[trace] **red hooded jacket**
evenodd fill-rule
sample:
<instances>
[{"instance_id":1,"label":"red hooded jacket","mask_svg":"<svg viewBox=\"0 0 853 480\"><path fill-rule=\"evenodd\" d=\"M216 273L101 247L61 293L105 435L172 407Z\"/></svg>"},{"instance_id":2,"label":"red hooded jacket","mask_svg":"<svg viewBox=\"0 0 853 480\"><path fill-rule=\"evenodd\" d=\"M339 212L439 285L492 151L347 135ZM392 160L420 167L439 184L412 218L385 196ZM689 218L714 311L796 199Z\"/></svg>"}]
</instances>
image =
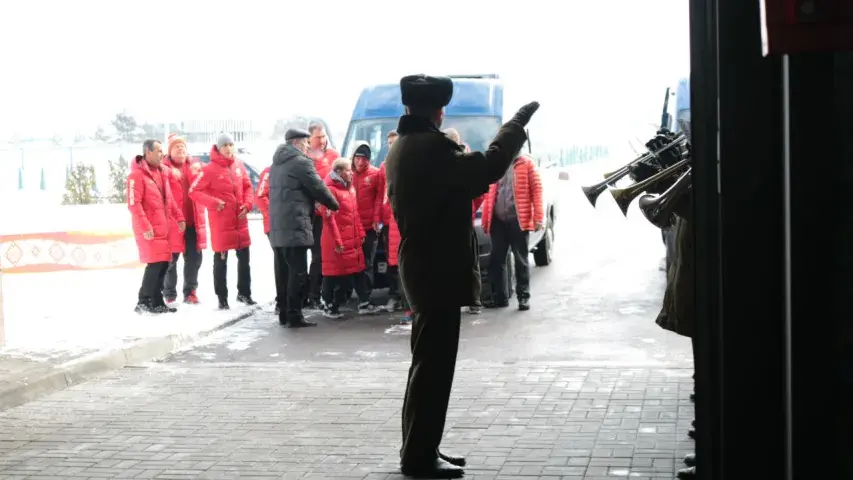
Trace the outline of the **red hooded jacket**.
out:
<instances>
[{"instance_id":1,"label":"red hooded jacket","mask_svg":"<svg viewBox=\"0 0 853 480\"><path fill-rule=\"evenodd\" d=\"M183 215L172 195L166 171L162 165L158 168L151 168L141 155L137 155L131 165L131 171L127 180L127 202L131 217L133 230L138 249L140 262L145 264L171 261L173 237L177 232L177 222L184 221ZM149 240L144 238L145 232L153 232L153 238ZM170 226L174 223L176 227L174 231Z\"/></svg>"},{"instance_id":2,"label":"red hooded jacket","mask_svg":"<svg viewBox=\"0 0 853 480\"><path fill-rule=\"evenodd\" d=\"M351 186L346 186L336 174L331 174L325 178L325 182L333 196L338 201L339 210L334 212L323 206L319 207L323 222L321 239L322 259L322 275L331 277L349 275L361 272L365 269L365 262L362 245L365 234L359 215L355 191ZM335 250L339 246L344 248L340 254Z\"/></svg>"},{"instance_id":3,"label":"red hooded jacket","mask_svg":"<svg viewBox=\"0 0 853 480\"><path fill-rule=\"evenodd\" d=\"M216 253L245 248L251 245L247 216L237 218L242 208L249 212L253 207L253 199L254 195L247 171L240 160L223 156L214 145L210 153L211 162L204 166L200 174L194 179L189 192L190 197L207 208L209 217L212 248ZM220 202L224 202L224 208L218 209Z\"/></svg>"},{"instance_id":4,"label":"red hooded jacket","mask_svg":"<svg viewBox=\"0 0 853 480\"><path fill-rule=\"evenodd\" d=\"M194 226L197 234L196 250L201 251L207 247L207 232L206 219L204 207L191 199L188 194L189 188L196 176L200 173L202 168L201 163L191 157L187 157L182 164L178 164L169 156L163 157L163 163L168 173L170 188L176 203L181 209L187 227ZM177 222L173 222L172 228L176 235L176 241L172 246L172 253L182 253L185 249L183 234L178 229Z\"/></svg>"}]
</instances>

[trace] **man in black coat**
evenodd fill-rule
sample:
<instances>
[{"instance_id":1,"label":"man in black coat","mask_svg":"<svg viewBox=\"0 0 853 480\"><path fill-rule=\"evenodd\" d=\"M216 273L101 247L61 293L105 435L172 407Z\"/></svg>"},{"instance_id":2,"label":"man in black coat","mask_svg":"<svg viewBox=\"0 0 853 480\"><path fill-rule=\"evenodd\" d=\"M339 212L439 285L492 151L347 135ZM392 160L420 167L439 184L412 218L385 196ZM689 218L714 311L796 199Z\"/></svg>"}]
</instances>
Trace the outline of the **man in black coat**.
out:
<instances>
[{"instance_id":1,"label":"man in black coat","mask_svg":"<svg viewBox=\"0 0 853 480\"><path fill-rule=\"evenodd\" d=\"M287 292L279 314L279 322L292 328L316 326L315 322L306 321L302 313L302 309L306 293L308 273L307 252L314 242L312 226L316 201L334 211L339 209L338 203L319 176L311 159L306 156L310 134L302 129L289 129L285 136L286 143L279 146L275 152L269 174L270 192L270 241L274 251L274 262L278 263L281 278L277 279Z\"/></svg>"},{"instance_id":2,"label":"man in black coat","mask_svg":"<svg viewBox=\"0 0 853 480\"><path fill-rule=\"evenodd\" d=\"M412 361L403 409L403 443L401 451L401 471L407 476L437 478L457 478L463 475L464 458L441 454L438 449L443 433L457 355L462 306L474 306L479 298L480 282L477 239L471 220L471 201L502 177L526 141L525 126L539 106L536 102L526 105L499 132L487 151L467 153L440 130L445 107L451 100L454 87L450 78L414 75L401 78L402 101L407 113L399 119L398 136L386 159L388 193L401 236L399 252L399 272L414 315L411 339Z\"/></svg>"}]
</instances>

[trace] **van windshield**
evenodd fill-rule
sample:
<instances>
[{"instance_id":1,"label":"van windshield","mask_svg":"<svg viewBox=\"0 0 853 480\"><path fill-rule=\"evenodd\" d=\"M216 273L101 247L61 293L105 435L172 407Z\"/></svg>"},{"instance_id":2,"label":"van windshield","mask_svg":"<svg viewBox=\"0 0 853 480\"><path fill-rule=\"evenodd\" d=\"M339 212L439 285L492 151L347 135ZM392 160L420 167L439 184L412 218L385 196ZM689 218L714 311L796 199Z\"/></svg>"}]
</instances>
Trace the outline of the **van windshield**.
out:
<instances>
[{"instance_id":1,"label":"van windshield","mask_svg":"<svg viewBox=\"0 0 853 480\"><path fill-rule=\"evenodd\" d=\"M379 119L356 120L352 123L345 144L345 150L344 155L348 157L352 155L353 145L359 141L364 141L369 144L373 153L371 163L375 166L380 166L388 152L387 136L390 131L396 129L398 124L398 118ZM470 147L472 151L484 151L492 140L500 127L500 121L499 117L483 116L475 116L471 117L445 117L441 129L454 128L459 132L462 141Z\"/></svg>"}]
</instances>

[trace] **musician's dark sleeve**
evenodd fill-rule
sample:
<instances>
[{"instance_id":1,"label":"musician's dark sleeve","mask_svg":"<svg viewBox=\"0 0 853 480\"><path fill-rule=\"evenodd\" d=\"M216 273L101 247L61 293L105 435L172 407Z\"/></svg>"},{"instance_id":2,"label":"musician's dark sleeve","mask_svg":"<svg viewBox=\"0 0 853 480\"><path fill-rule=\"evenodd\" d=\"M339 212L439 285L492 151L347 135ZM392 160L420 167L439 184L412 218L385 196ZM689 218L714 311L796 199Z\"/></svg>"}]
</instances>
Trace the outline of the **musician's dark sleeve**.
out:
<instances>
[{"instance_id":1,"label":"musician's dark sleeve","mask_svg":"<svg viewBox=\"0 0 853 480\"><path fill-rule=\"evenodd\" d=\"M502 126L495 138L485 152L476 152L464 153L461 149L456 152L447 177L452 182L452 187L466 189L472 200L488 190L489 185L498 181L505 173L513 161L517 157L527 138L525 131L520 125L510 122Z\"/></svg>"}]
</instances>

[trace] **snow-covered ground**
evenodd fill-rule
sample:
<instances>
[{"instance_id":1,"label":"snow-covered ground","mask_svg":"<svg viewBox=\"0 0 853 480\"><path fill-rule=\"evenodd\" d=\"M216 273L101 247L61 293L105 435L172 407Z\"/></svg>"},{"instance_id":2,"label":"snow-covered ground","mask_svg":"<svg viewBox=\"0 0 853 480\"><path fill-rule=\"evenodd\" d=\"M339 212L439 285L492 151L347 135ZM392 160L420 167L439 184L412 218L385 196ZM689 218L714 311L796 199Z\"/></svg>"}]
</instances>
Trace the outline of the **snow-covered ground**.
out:
<instances>
[{"instance_id":1,"label":"snow-covered ground","mask_svg":"<svg viewBox=\"0 0 853 480\"><path fill-rule=\"evenodd\" d=\"M155 316L141 316L133 313L143 269L124 269L17 274L3 275L3 286L6 342L0 354L42 360L67 358L120 345L129 340L173 334L191 334L208 330L246 311L246 307L236 302L236 257L230 254L228 277L230 312L217 312L212 283L212 253L208 250L204 254L200 275L199 295L203 303L193 306L177 303L178 313ZM253 297L261 304L274 300L274 289L271 251L260 221L252 221L250 227L254 244L251 249L252 285ZM179 263L179 291L181 286L182 269Z\"/></svg>"}]
</instances>

